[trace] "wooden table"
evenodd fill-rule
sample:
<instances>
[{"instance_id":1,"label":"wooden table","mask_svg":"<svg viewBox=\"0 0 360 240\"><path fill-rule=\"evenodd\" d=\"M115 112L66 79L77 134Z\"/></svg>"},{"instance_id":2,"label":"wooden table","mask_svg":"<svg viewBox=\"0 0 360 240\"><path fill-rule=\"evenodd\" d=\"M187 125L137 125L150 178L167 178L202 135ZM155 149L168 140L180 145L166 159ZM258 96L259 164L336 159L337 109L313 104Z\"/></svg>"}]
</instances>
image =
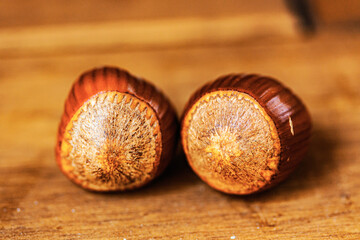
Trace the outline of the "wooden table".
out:
<instances>
[{"instance_id":1,"label":"wooden table","mask_svg":"<svg viewBox=\"0 0 360 240\"><path fill-rule=\"evenodd\" d=\"M360 31L326 30L311 36L304 36L295 28L294 20L285 9L281 1L274 1L272 5L260 0L242 4L228 2L222 5L212 1L194 1L191 10L184 2L173 5L160 1L155 7L150 1L142 0L137 4L126 1L113 6L90 0L86 8L78 1L74 1L74 9L59 1L50 6L43 0L33 1L35 5L24 6L19 0L4 2L0 10L0 230L0 239L264 239L360 239ZM151 184L140 190L126 193L98 194L85 191L74 185L64 177L55 164L54 151L57 127L63 108L63 103L73 81L84 70L103 65L116 65L153 82L167 94L174 104L179 114L192 92L206 82L224 74L235 72L259 73L276 77L296 92L304 100L312 115L314 126L311 147L302 164L287 181L266 192L246 197L225 195L208 187L189 169L181 150L165 173Z\"/></svg>"}]
</instances>

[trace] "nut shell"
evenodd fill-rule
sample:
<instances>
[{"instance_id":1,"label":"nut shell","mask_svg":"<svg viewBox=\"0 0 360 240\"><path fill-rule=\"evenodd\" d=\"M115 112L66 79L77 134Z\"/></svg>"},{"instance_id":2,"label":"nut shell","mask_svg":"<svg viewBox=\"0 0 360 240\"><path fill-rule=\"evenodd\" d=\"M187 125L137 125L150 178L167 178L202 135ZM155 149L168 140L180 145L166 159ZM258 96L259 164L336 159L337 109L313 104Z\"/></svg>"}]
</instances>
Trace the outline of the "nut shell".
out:
<instances>
[{"instance_id":1,"label":"nut shell","mask_svg":"<svg viewBox=\"0 0 360 240\"><path fill-rule=\"evenodd\" d=\"M181 139L184 150L190 165L200 178L216 189L226 193L242 195L258 192L269 188L284 180L295 168L307 152L311 131L311 121L310 116L305 106L300 99L287 88L273 78L256 75L238 75L234 74L221 77L216 80L205 85L194 93L189 100L184 110L181 121ZM230 142L224 143L225 137L221 148L217 146L216 150L210 150L209 157L203 153L196 153L192 145L196 145L198 139L205 138L197 145L205 146L195 150L204 151L215 141L213 135L207 132L216 132L216 136L221 137L222 133L217 133L222 129L229 129L223 127L224 123L229 121L238 128L238 135L243 133L244 129L250 128L243 138L251 131L251 136L260 135L251 144L246 139L241 142L250 145L247 150L251 153L244 157L248 152L236 154L237 148L239 152L243 147L236 142L241 136L234 138L236 143ZM202 129L199 123L210 124L213 118L233 107L240 111L236 104L236 100L231 100L233 104L229 105L220 102L218 111L211 108L216 108L216 101L224 101L236 95L237 99L245 99L248 105L254 105L252 109L264 110L263 114L255 113L250 114L241 113L240 115L255 118L263 115L263 120L253 119L231 119L235 117L228 115L226 121L217 120L219 126L206 126L207 130L199 134L195 129ZM267 159L267 165L258 170L256 164L257 159L251 158L261 151L266 152L268 148L259 145L265 136L268 136L272 143L269 155L273 159ZM265 127L269 129L269 134L263 136L259 134ZM214 164L215 161L219 161L216 169L204 165ZM225 155L230 151L230 145L235 147L230 156ZM203 115L208 117L200 121L201 111L205 111ZM255 182L247 183L253 180L255 175L259 175ZM206 110L199 110L202 104L209 104L202 108ZM227 139L231 139L232 134L225 135ZM197 123L196 127L191 127L192 122ZM257 125L259 129L250 129ZM201 156L205 156L203 163L199 162L203 160ZM244 180L247 173L250 177Z\"/></svg>"},{"instance_id":2,"label":"nut shell","mask_svg":"<svg viewBox=\"0 0 360 240\"><path fill-rule=\"evenodd\" d=\"M149 82L131 75L126 71L113 67L104 67L88 71L81 75L78 80L74 83L66 100L64 110L59 127L56 148L56 161L63 173L75 183L86 189L97 191L122 191L140 187L148 183L160 174L167 166L174 152L177 140L178 122L175 111L168 99Z\"/></svg>"}]
</instances>

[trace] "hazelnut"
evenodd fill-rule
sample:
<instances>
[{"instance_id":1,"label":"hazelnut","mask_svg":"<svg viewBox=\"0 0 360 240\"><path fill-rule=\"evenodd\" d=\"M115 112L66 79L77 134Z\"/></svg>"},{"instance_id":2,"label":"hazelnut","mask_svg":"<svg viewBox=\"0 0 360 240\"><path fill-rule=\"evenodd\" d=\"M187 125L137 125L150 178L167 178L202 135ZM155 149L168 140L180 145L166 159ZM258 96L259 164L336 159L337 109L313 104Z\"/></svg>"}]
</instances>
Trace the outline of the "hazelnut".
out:
<instances>
[{"instance_id":1,"label":"hazelnut","mask_svg":"<svg viewBox=\"0 0 360 240\"><path fill-rule=\"evenodd\" d=\"M199 177L213 188L226 193L244 195L262 191L271 187L285 179L296 167L307 151L311 132L311 120L308 112L301 100L282 84L272 78L255 75L227 75L207 84L194 93L186 105L181 122L181 139L183 148L190 165Z\"/></svg>"},{"instance_id":2,"label":"hazelnut","mask_svg":"<svg viewBox=\"0 0 360 240\"><path fill-rule=\"evenodd\" d=\"M97 191L119 191L137 188L147 184L162 172L168 164L176 144L178 122L175 111L166 97L149 82L130 75L127 71L112 67L105 67L88 71L81 75L78 80L74 83L65 103L65 107L59 127L56 148L56 161L63 173L71 180L85 189Z\"/></svg>"}]
</instances>

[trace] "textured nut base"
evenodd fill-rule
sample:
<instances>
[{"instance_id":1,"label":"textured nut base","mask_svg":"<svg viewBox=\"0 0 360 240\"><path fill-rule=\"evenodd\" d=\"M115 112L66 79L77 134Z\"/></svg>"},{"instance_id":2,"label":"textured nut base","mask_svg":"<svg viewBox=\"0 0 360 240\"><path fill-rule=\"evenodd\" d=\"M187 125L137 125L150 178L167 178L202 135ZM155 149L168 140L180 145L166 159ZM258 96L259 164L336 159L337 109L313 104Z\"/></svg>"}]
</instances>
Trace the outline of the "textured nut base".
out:
<instances>
[{"instance_id":1,"label":"textured nut base","mask_svg":"<svg viewBox=\"0 0 360 240\"><path fill-rule=\"evenodd\" d=\"M185 151L191 166L203 180L216 189L229 193L240 194L245 194L257 191L265 185L277 171L281 146L279 138L274 122L256 100L247 94L242 92L227 90L229 91L217 91L206 94L202 97L193 105L184 119L183 136L183 142Z\"/></svg>"},{"instance_id":2,"label":"textured nut base","mask_svg":"<svg viewBox=\"0 0 360 240\"><path fill-rule=\"evenodd\" d=\"M76 112L67 126L64 134L64 138L61 147L61 158L63 171L75 182L88 189L102 191L129 189L143 185L152 179L157 167L161 153L161 138L160 127L155 112L148 104L129 94L112 91L98 94L92 97Z\"/></svg>"}]
</instances>

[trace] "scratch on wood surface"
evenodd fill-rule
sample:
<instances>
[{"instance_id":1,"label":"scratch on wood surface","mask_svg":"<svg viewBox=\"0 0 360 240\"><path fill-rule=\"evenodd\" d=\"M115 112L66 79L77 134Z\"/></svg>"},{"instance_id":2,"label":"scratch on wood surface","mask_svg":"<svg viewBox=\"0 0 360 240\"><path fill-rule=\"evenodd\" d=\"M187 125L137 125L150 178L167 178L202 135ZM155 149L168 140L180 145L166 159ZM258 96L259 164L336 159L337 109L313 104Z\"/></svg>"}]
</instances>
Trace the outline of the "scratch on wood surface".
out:
<instances>
[{"instance_id":1,"label":"scratch on wood surface","mask_svg":"<svg viewBox=\"0 0 360 240\"><path fill-rule=\"evenodd\" d=\"M258 216L259 223L260 227L274 227L277 225L274 223L269 222L269 221L263 214L259 206L255 206L253 207L252 208L253 212Z\"/></svg>"}]
</instances>

